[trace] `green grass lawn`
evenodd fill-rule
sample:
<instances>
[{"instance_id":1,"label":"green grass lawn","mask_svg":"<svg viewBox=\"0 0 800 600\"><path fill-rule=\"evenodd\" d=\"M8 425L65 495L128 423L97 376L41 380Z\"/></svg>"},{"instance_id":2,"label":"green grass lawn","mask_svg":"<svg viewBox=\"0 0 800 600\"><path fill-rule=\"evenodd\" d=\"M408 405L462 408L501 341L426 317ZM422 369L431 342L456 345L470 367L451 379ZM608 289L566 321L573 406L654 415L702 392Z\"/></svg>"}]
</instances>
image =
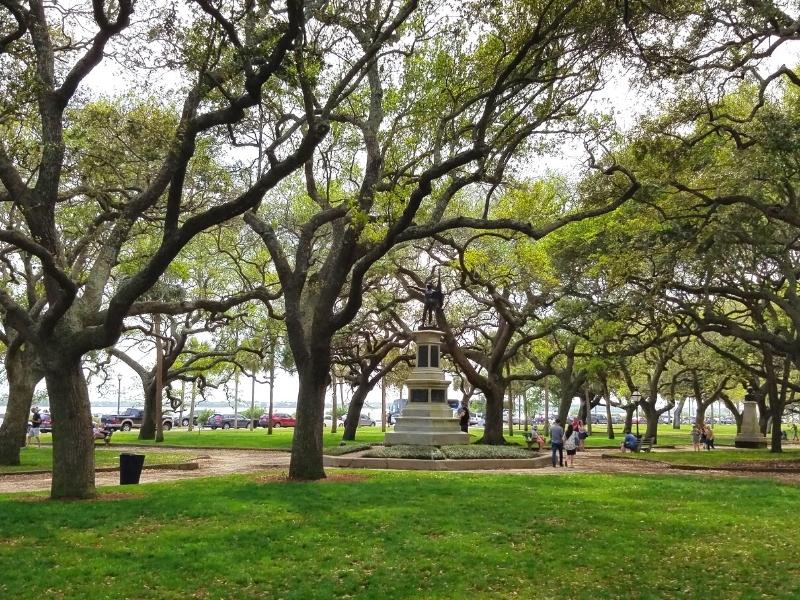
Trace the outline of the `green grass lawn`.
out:
<instances>
[{"instance_id":1,"label":"green grass lawn","mask_svg":"<svg viewBox=\"0 0 800 600\"><path fill-rule=\"evenodd\" d=\"M0 466L0 474L29 471L52 469L52 446L43 446L42 448L30 447L21 449L20 456L21 465L13 466ZM179 452L154 452L147 455L145 465L176 463L183 463L197 453ZM95 467L98 468L118 466L120 451L109 447L96 446L95 451Z\"/></svg>"},{"instance_id":2,"label":"green grass lawn","mask_svg":"<svg viewBox=\"0 0 800 600\"><path fill-rule=\"evenodd\" d=\"M294 484L254 474L162 484L105 488L97 502L43 502L29 496L0 496L0 564L9 565L0 579L0 598L121 599L205 598L363 599L562 598L578 599L797 598L800 585L793 535L800 498L800 487L748 479L601 475L531 476L488 474L397 472L358 472L346 479Z\"/></svg>"},{"instance_id":3,"label":"green grass lawn","mask_svg":"<svg viewBox=\"0 0 800 600\"><path fill-rule=\"evenodd\" d=\"M268 435L266 429L258 428L252 431L242 429L218 430L205 429L188 432L184 427L164 432L165 445L192 447L257 448L284 450L291 449L294 428L284 428L274 429L272 435ZM684 424L680 430L673 430L671 425L660 425L658 432L658 446L691 445L690 433L691 427ZM592 448L614 448L619 446L623 438L622 425L616 425L616 438L612 440L608 438L605 426L594 426L593 435L587 439L587 447ZM362 427L357 430L356 443L383 443L384 434L379 427ZM114 432L111 445L155 445L152 441L138 441L138 430L127 432ZM716 433L716 442L718 446L733 445L736 430L734 425L717 425L715 429ZM332 435L327 427L323 433L323 443L326 448L340 445L343 428L338 428L337 433ZM515 427L513 436L509 436L506 428L504 435L507 442L524 445L523 430ZM473 442L480 438L483 428L470 427L470 435ZM47 444L50 440L50 434L43 434L41 440ZM644 434L645 426L640 426L640 433Z\"/></svg>"}]
</instances>

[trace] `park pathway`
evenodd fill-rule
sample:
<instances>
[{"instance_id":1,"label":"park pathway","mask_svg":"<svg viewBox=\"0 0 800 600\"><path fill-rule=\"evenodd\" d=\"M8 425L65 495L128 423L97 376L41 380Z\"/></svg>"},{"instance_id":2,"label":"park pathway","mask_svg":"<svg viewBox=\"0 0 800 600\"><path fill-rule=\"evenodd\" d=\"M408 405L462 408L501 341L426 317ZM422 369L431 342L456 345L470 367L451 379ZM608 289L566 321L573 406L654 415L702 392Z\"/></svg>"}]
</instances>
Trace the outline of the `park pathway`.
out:
<instances>
[{"instance_id":1,"label":"park pathway","mask_svg":"<svg viewBox=\"0 0 800 600\"><path fill-rule=\"evenodd\" d=\"M496 471L473 471L473 473L502 473L531 476L579 476L586 473L621 474L632 475L640 474L674 476L715 477L751 477L766 478L790 484L800 485L800 473L751 470L685 470L673 468L665 463L619 458L615 457L616 451L596 449L577 453L574 468L553 468L523 469ZM145 469L142 473L140 483L149 483L270 470L288 471L290 454L286 452L230 449L197 449L196 454L191 460L198 463L198 470L160 469ZM0 493L46 491L50 489L51 478L49 474L9 474L0 476ZM113 470L96 472L96 483L97 487L119 485L119 471ZM116 446L122 452L175 452L175 448L149 448ZM337 469L328 467L327 472L332 475Z\"/></svg>"},{"instance_id":2,"label":"park pathway","mask_svg":"<svg viewBox=\"0 0 800 600\"><path fill-rule=\"evenodd\" d=\"M197 470L170 469L144 469L139 483L148 483L222 475L272 469L288 469L290 457L288 452L245 450L174 448L157 448L134 446L115 446L114 449L124 452L148 453L186 451L190 453L196 452L190 461L199 463ZM51 481L50 474L9 474L0 476L0 493L45 491L50 489ZM96 472L96 486L119 485L119 470Z\"/></svg>"}]
</instances>

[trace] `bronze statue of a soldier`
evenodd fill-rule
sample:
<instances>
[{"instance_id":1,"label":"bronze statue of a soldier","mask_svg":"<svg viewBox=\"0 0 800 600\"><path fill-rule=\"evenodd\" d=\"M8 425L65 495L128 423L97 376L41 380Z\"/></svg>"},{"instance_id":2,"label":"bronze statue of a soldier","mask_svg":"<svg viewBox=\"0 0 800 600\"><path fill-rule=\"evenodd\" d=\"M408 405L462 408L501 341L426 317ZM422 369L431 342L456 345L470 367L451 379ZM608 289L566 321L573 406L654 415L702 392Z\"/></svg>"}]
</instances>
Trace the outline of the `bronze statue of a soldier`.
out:
<instances>
[{"instance_id":1,"label":"bronze statue of a soldier","mask_svg":"<svg viewBox=\"0 0 800 600\"><path fill-rule=\"evenodd\" d=\"M444 297L441 284L441 275L435 288L431 281L428 281L424 289L416 287L413 288L423 293L424 297L424 304L421 328L427 328L436 326L436 310L442 308Z\"/></svg>"}]
</instances>

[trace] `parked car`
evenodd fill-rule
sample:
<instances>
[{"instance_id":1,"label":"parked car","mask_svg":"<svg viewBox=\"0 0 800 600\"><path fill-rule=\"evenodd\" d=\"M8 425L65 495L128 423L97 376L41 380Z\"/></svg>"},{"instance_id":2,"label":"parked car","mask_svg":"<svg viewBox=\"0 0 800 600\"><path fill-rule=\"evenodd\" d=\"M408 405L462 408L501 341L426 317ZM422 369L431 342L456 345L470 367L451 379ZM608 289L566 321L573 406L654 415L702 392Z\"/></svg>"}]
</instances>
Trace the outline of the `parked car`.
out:
<instances>
[{"instance_id":1,"label":"parked car","mask_svg":"<svg viewBox=\"0 0 800 600\"><path fill-rule=\"evenodd\" d=\"M188 427L189 423L189 416L185 415L181 417L180 415L173 416L173 425L178 426ZM193 415L192 421L195 426L198 424L197 417Z\"/></svg>"},{"instance_id":2,"label":"parked car","mask_svg":"<svg viewBox=\"0 0 800 600\"><path fill-rule=\"evenodd\" d=\"M360 414L357 426L376 426L376 421L371 418L365 413ZM346 418L346 415L344 415L340 418L339 425L344 426Z\"/></svg>"},{"instance_id":3,"label":"parked car","mask_svg":"<svg viewBox=\"0 0 800 600\"><path fill-rule=\"evenodd\" d=\"M205 426L214 429L220 428L223 429L229 429L238 426L238 428L247 428L250 424L250 419L247 418L241 415L235 416L231 414L225 415L217 413L208 418Z\"/></svg>"},{"instance_id":4,"label":"parked car","mask_svg":"<svg viewBox=\"0 0 800 600\"><path fill-rule=\"evenodd\" d=\"M286 413L273 413L272 418L272 428L289 427L294 427L296 423L295 417ZM259 426L266 428L269 422L269 414L264 414L259 419Z\"/></svg>"},{"instance_id":5,"label":"parked car","mask_svg":"<svg viewBox=\"0 0 800 600\"><path fill-rule=\"evenodd\" d=\"M485 426L485 421L483 416L479 414L470 414L469 425L472 426Z\"/></svg>"},{"instance_id":6,"label":"parked car","mask_svg":"<svg viewBox=\"0 0 800 600\"><path fill-rule=\"evenodd\" d=\"M47 433L52 431L52 421L50 413L46 412L41 412L40 415L41 420L40 431L42 433Z\"/></svg>"},{"instance_id":7,"label":"parked car","mask_svg":"<svg viewBox=\"0 0 800 600\"><path fill-rule=\"evenodd\" d=\"M144 409L129 408L121 414L101 415L101 421L104 427L114 430L130 431L135 428L141 428L144 416ZM173 425L172 417L164 417L162 421L163 429L169 431Z\"/></svg>"}]
</instances>

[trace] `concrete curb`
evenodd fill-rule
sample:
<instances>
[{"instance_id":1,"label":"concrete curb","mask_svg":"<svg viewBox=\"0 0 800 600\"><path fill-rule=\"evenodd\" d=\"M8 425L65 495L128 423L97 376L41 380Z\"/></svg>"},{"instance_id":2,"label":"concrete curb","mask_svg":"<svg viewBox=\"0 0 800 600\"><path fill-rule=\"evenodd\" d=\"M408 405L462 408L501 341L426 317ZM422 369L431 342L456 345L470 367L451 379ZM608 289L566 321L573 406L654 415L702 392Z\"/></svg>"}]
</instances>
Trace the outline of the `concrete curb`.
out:
<instances>
[{"instance_id":1,"label":"concrete curb","mask_svg":"<svg viewBox=\"0 0 800 600\"><path fill-rule=\"evenodd\" d=\"M532 469L543 468L552 464L549 456L526 459L448 459L436 460L381 458L367 458L351 456L335 456L323 455L323 466L328 467L381 469L409 470L446 471Z\"/></svg>"}]
</instances>

